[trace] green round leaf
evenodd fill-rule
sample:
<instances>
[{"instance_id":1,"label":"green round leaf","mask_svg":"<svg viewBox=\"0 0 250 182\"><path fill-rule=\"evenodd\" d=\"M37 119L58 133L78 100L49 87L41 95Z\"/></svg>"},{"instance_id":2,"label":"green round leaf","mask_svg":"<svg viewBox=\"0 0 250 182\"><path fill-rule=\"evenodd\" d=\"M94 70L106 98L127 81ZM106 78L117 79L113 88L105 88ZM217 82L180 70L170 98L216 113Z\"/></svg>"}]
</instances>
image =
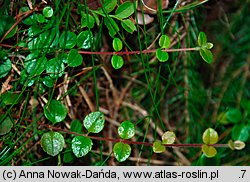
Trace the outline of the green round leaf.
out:
<instances>
[{"instance_id":1,"label":"green round leaf","mask_svg":"<svg viewBox=\"0 0 250 182\"><path fill-rule=\"evenodd\" d=\"M48 6L43 9L43 13L44 17L49 18L53 16L53 11L52 7Z\"/></svg>"},{"instance_id":2,"label":"green round leaf","mask_svg":"<svg viewBox=\"0 0 250 182\"><path fill-rule=\"evenodd\" d=\"M211 51L207 49L200 49L200 51L199 52L204 61L208 63L209 64L211 64L213 61L213 55Z\"/></svg>"},{"instance_id":3,"label":"green round leaf","mask_svg":"<svg viewBox=\"0 0 250 182\"><path fill-rule=\"evenodd\" d=\"M241 125L235 125L232 130L232 139L235 140L239 140L245 142L248 140L249 136L249 132L250 132L248 128L248 127L243 124L239 124Z\"/></svg>"},{"instance_id":4,"label":"green round leaf","mask_svg":"<svg viewBox=\"0 0 250 182\"><path fill-rule=\"evenodd\" d=\"M130 145L124 143L118 142L120 143L116 143L113 148L113 150L115 157L119 162L123 162L124 161L129 157L131 153L131 149Z\"/></svg>"},{"instance_id":5,"label":"green round leaf","mask_svg":"<svg viewBox=\"0 0 250 182\"><path fill-rule=\"evenodd\" d=\"M156 153L161 153L165 151L166 149L166 147L162 145L162 142L157 140L157 142L156 140L153 144L153 151Z\"/></svg>"},{"instance_id":6,"label":"green round leaf","mask_svg":"<svg viewBox=\"0 0 250 182\"><path fill-rule=\"evenodd\" d=\"M123 66L124 62L123 58L122 57L117 55L113 55L111 59L111 63L113 68L115 69L119 69Z\"/></svg>"},{"instance_id":7,"label":"green round leaf","mask_svg":"<svg viewBox=\"0 0 250 182\"><path fill-rule=\"evenodd\" d=\"M119 6L118 7L116 11L115 12L115 17L119 19L122 19L127 18L133 14L134 12L134 7L133 3L132 3L128 1L125 2Z\"/></svg>"},{"instance_id":8,"label":"green round leaf","mask_svg":"<svg viewBox=\"0 0 250 182\"><path fill-rule=\"evenodd\" d=\"M4 135L8 133L9 133L13 126L13 124L9 117L8 116L4 118L3 116L5 115L0 115L0 135Z\"/></svg>"},{"instance_id":9,"label":"green round leaf","mask_svg":"<svg viewBox=\"0 0 250 182\"><path fill-rule=\"evenodd\" d=\"M123 139L129 139L133 137L135 133L135 127L133 123L129 121L126 121L122 122L118 128L118 132L119 136Z\"/></svg>"},{"instance_id":10,"label":"green round leaf","mask_svg":"<svg viewBox=\"0 0 250 182\"><path fill-rule=\"evenodd\" d=\"M65 49L69 49L73 48L76 44L76 41L77 37L75 33L68 31L64 31L61 35L59 39L59 42L60 48Z\"/></svg>"},{"instance_id":11,"label":"green round leaf","mask_svg":"<svg viewBox=\"0 0 250 182\"><path fill-rule=\"evenodd\" d=\"M207 144L214 144L218 142L218 136L217 132L213 129L211 128L209 128L205 130L202 137L204 143Z\"/></svg>"},{"instance_id":12,"label":"green round leaf","mask_svg":"<svg viewBox=\"0 0 250 182\"><path fill-rule=\"evenodd\" d=\"M49 76L44 76L46 77L42 78L42 83L48 87L51 88L53 87L55 83L55 79Z\"/></svg>"},{"instance_id":13,"label":"green round leaf","mask_svg":"<svg viewBox=\"0 0 250 182\"><path fill-rule=\"evenodd\" d=\"M86 26L91 29L92 28L94 27L95 21L94 17L89 14L82 14L81 20L82 28L86 27Z\"/></svg>"},{"instance_id":14,"label":"green round leaf","mask_svg":"<svg viewBox=\"0 0 250 182\"><path fill-rule=\"evenodd\" d=\"M55 78L61 77L64 73L64 67L65 69L63 62L64 61L58 58L52 58L52 59L48 61L46 67L46 71L49 75L50 77Z\"/></svg>"},{"instance_id":15,"label":"green round leaf","mask_svg":"<svg viewBox=\"0 0 250 182\"><path fill-rule=\"evenodd\" d=\"M82 125L80 121L76 119L77 120L73 120L71 123L70 127L70 131L77 133L82 133Z\"/></svg>"},{"instance_id":16,"label":"green round leaf","mask_svg":"<svg viewBox=\"0 0 250 182\"><path fill-rule=\"evenodd\" d=\"M157 49L156 52L156 56L157 58L160 62L164 62L168 60L169 58L169 54L168 53L161 50L162 49Z\"/></svg>"},{"instance_id":17,"label":"green round leaf","mask_svg":"<svg viewBox=\"0 0 250 182\"><path fill-rule=\"evenodd\" d=\"M97 133L98 133L103 129L105 120L104 118L104 114L98 111L94 112L92 112L85 117L83 122L84 126L88 131L88 132Z\"/></svg>"},{"instance_id":18,"label":"green round leaf","mask_svg":"<svg viewBox=\"0 0 250 182\"><path fill-rule=\"evenodd\" d=\"M83 60L82 56L80 55L76 49L71 49L69 53L67 58L67 62L70 67L76 67L81 65Z\"/></svg>"},{"instance_id":19,"label":"green round leaf","mask_svg":"<svg viewBox=\"0 0 250 182\"><path fill-rule=\"evenodd\" d=\"M205 33L204 32L200 32L198 36L198 44L200 47L205 46L207 42L207 38Z\"/></svg>"},{"instance_id":20,"label":"green round leaf","mask_svg":"<svg viewBox=\"0 0 250 182\"><path fill-rule=\"evenodd\" d=\"M169 131L165 132L162 136L162 143L165 144L173 144L175 141L176 136L174 132Z\"/></svg>"},{"instance_id":21,"label":"green round leaf","mask_svg":"<svg viewBox=\"0 0 250 182\"><path fill-rule=\"evenodd\" d=\"M46 132L48 133L44 133L40 141L42 147L45 152L52 156L55 156L60 153L63 149L65 142L63 137L60 133L56 132Z\"/></svg>"},{"instance_id":22,"label":"green round leaf","mask_svg":"<svg viewBox=\"0 0 250 182\"><path fill-rule=\"evenodd\" d=\"M77 37L77 45L81 48L85 49L89 49L91 47L93 40L93 35L91 31L85 30L87 31L82 31Z\"/></svg>"},{"instance_id":23,"label":"green round leaf","mask_svg":"<svg viewBox=\"0 0 250 182\"><path fill-rule=\"evenodd\" d=\"M231 122L232 123L237 123L242 119L242 115L240 110L238 109L230 109L226 112L226 116L227 120Z\"/></svg>"},{"instance_id":24,"label":"green round leaf","mask_svg":"<svg viewBox=\"0 0 250 182\"><path fill-rule=\"evenodd\" d=\"M88 138L83 136L77 136L73 138L72 143L72 150L76 157L78 157L78 158L83 156L87 155L87 154L91 149L93 144L91 139Z\"/></svg>"},{"instance_id":25,"label":"green round leaf","mask_svg":"<svg viewBox=\"0 0 250 182\"><path fill-rule=\"evenodd\" d=\"M171 42L170 43L170 38L166 35L162 35L159 40L159 46L162 48L168 48L169 47Z\"/></svg>"},{"instance_id":26,"label":"green round leaf","mask_svg":"<svg viewBox=\"0 0 250 182\"><path fill-rule=\"evenodd\" d=\"M0 78L4 77L8 74L12 67L12 65L10 59L5 59L5 60L0 57L0 63L1 61L0 68Z\"/></svg>"},{"instance_id":27,"label":"green round leaf","mask_svg":"<svg viewBox=\"0 0 250 182\"><path fill-rule=\"evenodd\" d=\"M129 19L124 19L126 20L122 20L121 23L122 27L129 33L132 34L135 30L136 32L136 27L133 22Z\"/></svg>"},{"instance_id":28,"label":"green round leaf","mask_svg":"<svg viewBox=\"0 0 250 182\"><path fill-rule=\"evenodd\" d=\"M212 146L209 146L204 144L203 146L202 144L202 151L206 157L210 158L214 157L217 153L216 149Z\"/></svg>"},{"instance_id":29,"label":"green round leaf","mask_svg":"<svg viewBox=\"0 0 250 182\"><path fill-rule=\"evenodd\" d=\"M0 37L4 37L3 36L11 27L16 21L15 21L14 17L7 15L5 15L1 14L0 17ZM14 36L17 30L17 27L16 27L4 38L6 39Z\"/></svg>"},{"instance_id":30,"label":"green round leaf","mask_svg":"<svg viewBox=\"0 0 250 182\"><path fill-rule=\"evenodd\" d=\"M123 45L122 41L118 38L114 38L113 41L112 45L114 50L116 51L120 51L122 49Z\"/></svg>"},{"instance_id":31,"label":"green round leaf","mask_svg":"<svg viewBox=\"0 0 250 182\"><path fill-rule=\"evenodd\" d=\"M37 17L37 22L42 23L43 23L47 20L45 18L42 14L38 14Z\"/></svg>"},{"instance_id":32,"label":"green round leaf","mask_svg":"<svg viewBox=\"0 0 250 182\"><path fill-rule=\"evenodd\" d=\"M67 110L65 106L59 101L55 100L51 100L51 102L47 103L44 108L44 113L46 118L52 122L54 124L60 122L64 120L67 114Z\"/></svg>"},{"instance_id":33,"label":"green round leaf","mask_svg":"<svg viewBox=\"0 0 250 182\"><path fill-rule=\"evenodd\" d=\"M28 73L33 76L34 75L39 75L45 70L47 62L47 58L44 56L39 56L37 52L35 52L30 54L29 54L24 61L24 66L27 72Z\"/></svg>"}]
</instances>

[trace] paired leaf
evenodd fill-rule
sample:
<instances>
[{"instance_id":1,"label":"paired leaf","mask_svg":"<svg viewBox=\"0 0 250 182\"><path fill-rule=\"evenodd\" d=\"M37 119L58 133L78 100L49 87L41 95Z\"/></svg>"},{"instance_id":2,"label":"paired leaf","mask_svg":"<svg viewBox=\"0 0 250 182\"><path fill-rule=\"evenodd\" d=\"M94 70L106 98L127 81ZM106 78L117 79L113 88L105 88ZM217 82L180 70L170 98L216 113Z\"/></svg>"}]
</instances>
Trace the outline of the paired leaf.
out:
<instances>
[{"instance_id":1,"label":"paired leaf","mask_svg":"<svg viewBox=\"0 0 250 182\"><path fill-rule=\"evenodd\" d=\"M170 45L171 44L170 39L167 35L162 35L159 40L159 46L162 48L168 48Z\"/></svg>"},{"instance_id":2,"label":"paired leaf","mask_svg":"<svg viewBox=\"0 0 250 182\"><path fill-rule=\"evenodd\" d=\"M157 59L161 62L164 62L168 60L169 58L169 54L168 53L163 51L162 51L160 48L156 50L156 55Z\"/></svg>"},{"instance_id":3,"label":"paired leaf","mask_svg":"<svg viewBox=\"0 0 250 182\"><path fill-rule=\"evenodd\" d=\"M162 144L173 144L175 141L176 136L174 132L168 131L166 132L162 135Z\"/></svg>"},{"instance_id":4,"label":"paired leaf","mask_svg":"<svg viewBox=\"0 0 250 182\"><path fill-rule=\"evenodd\" d=\"M207 37L205 33L204 32L200 32L198 36L198 44L201 48L203 46L207 43Z\"/></svg>"},{"instance_id":5,"label":"paired leaf","mask_svg":"<svg viewBox=\"0 0 250 182\"><path fill-rule=\"evenodd\" d=\"M157 142L156 140L153 144L153 151L156 153L161 153L165 151L166 149L166 147L162 145L162 142L157 140Z\"/></svg>"},{"instance_id":6,"label":"paired leaf","mask_svg":"<svg viewBox=\"0 0 250 182\"><path fill-rule=\"evenodd\" d=\"M92 112L88 115L85 117L83 122L84 126L88 131L89 132L94 133L98 133L103 129L105 120L104 118L104 114L98 111L94 112Z\"/></svg>"},{"instance_id":7,"label":"paired leaf","mask_svg":"<svg viewBox=\"0 0 250 182\"><path fill-rule=\"evenodd\" d=\"M83 136L77 136L73 138L72 143L72 150L76 157L79 157L77 158L84 156L88 154L88 153L92 148L92 146L93 144L91 139Z\"/></svg>"},{"instance_id":8,"label":"paired leaf","mask_svg":"<svg viewBox=\"0 0 250 182\"><path fill-rule=\"evenodd\" d=\"M200 51L199 52L204 61L210 64L212 63L213 59L213 55L211 51L207 49L202 49L204 48L200 49Z\"/></svg>"},{"instance_id":9,"label":"paired leaf","mask_svg":"<svg viewBox=\"0 0 250 182\"><path fill-rule=\"evenodd\" d=\"M114 38L113 41L112 45L114 50L118 52L119 51L121 50L123 45L122 41L118 38Z\"/></svg>"},{"instance_id":10,"label":"paired leaf","mask_svg":"<svg viewBox=\"0 0 250 182\"><path fill-rule=\"evenodd\" d=\"M209 146L204 144L202 147L202 151L206 157L210 158L214 157L217 153L216 149L212 146Z\"/></svg>"},{"instance_id":11,"label":"paired leaf","mask_svg":"<svg viewBox=\"0 0 250 182\"><path fill-rule=\"evenodd\" d=\"M51 102L49 102L45 105L44 110L45 117L49 120L54 124L60 122L64 120L67 114L67 110L66 108L60 101L56 100L51 100Z\"/></svg>"},{"instance_id":12,"label":"paired leaf","mask_svg":"<svg viewBox=\"0 0 250 182\"><path fill-rule=\"evenodd\" d=\"M229 140L228 145L230 149L235 150L235 149L238 150L243 150L241 149L245 148L245 143L243 141L237 140L235 141Z\"/></svg>"},{"instance_id":13,"label":"paired leaf","mask_svg":"<svg viewBox=\"0 0 250 182\"><path fill-rule=\"evenodd\" d=\"M205 130L202 137L204 143L207 144L214 144L218 142L218 136L217 132L213 129L211 128L209 128Z\"/></svg>"},{"instance_id":14,"label":"paired leaf","mask_svg":"<svg viewBox=\"0 0 250 182\"><path fill-rule=\"evenodd\" d=\"M111 59L111 63L113 68L115 69L119 69L123 66L124 62L123 58L122 57L117 55L113 55Z\"/></svg>"},{"instance_id":15,"label":"paired leaf","mask_svg":"<svg viewBox=\"0 0 250 182\"><path fill-rule=\"evenodd\" d=\"M104 22L109 31L109 35L114 38L114 37L119 30L119 27L115 21L111 18L106 18L105 17Z\"/></svg>"},{"instance_id":16,"label":"paired leaf","mask_svg":"<svg viewBox=\"0 0 250 182\"><path fill-rule=\"evenodd\" d=\"M130 121L126 121L122 122L118 128L118 132L119 136L123 139L129 139L133 137L135 133L135 128L134 124Z\"/></svg>"},{"instance_id":17,"label":"paired leaf","mask_svg":"<svg viewBox=\"0 0 250 182\"><path fill-rule=\"evenodd\" d=\"M130 145L124 143L118 142L120 143L116 143L113 148L114 155L116 159L120 162L122 162L126 160L130 155L131 153L131 149Z\"/></svg>"},{"instance_id":18,"label":"paired leaf","mask_svg":"<svg viewBox=\"0 0 250 182\"><path fill-rule=\"evenodd\" d=\"M44 133L40 141L40 143L42 147L45 152L52 156L55 156L60 153L63 149L63 147L65 143L63 136L60 133L56 132L46 132L48 133Z\"/></svg>"}]
</instances>

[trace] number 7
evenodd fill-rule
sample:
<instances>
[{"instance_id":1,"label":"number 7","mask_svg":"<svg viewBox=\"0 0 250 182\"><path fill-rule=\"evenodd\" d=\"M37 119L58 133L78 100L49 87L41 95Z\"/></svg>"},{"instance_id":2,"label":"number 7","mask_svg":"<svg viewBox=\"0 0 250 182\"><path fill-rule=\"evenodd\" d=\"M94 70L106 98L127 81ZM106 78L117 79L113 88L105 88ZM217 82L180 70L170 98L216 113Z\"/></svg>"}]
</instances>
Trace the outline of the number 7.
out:
<instances>
[{"instance_id":1,"label":"number 7","mask_svg":"<svg viewBox=\"0 0 250 182\"><path fill-rule=\"evenodd\" d=\"M244 177L246 170L240 170L244 173L242 173L242 177L240 178L244 178Z\"/></svg>"}]
</instances>

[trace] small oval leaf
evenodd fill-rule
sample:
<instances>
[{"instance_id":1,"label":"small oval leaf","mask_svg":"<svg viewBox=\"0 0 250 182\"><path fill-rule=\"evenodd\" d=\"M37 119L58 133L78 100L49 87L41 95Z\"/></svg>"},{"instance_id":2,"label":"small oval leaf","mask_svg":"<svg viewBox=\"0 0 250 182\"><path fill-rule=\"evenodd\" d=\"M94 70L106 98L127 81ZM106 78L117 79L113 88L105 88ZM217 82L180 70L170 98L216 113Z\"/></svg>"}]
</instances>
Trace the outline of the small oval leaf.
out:
<instances>
[{"instance_id":1,"label":"small oval leaf","mask_svg":"<svg viewBox=\"0 0 250 182\"><path fill-rule=\"evenodd\" d=\"M162 144L173 144L175 141L176 136L174 132L168 131L166 132L162 135Z\"/></svg>"},{"instance_id":2,"label":"small oval leaf","mask_svg":"<svg viewBox=\"0 0 250 182\"><path fill-rule=\"evenodd\" d=\"M49 102L45 105L44 110L45 117L49 120L54 124L60 122L64 120L67 114L67 110L66 108L60 101L56 100L51 100L51 102Z\"/></svg>"},{"instance_id":3,"label":"small oval leaf","mask_svg":"<svg viewBox=\"0 0 250 182\"><path fill-rule=\"evenodd\" d=\"M114 38L113 41L112 45L114 50L116 51L120 51L122 49L123 45L122 41L118 38Z\"/></svg>"},{"instance_id":4,"label":"small oval leaf","mask_svg":"<svg viewBox=\"0 0 250 182\"><path fill-rule=\"evenodd\" d=\"M72 150L76 157L79 157L77 158L84 156L88 154L88 153L92 148L92 146L93 144L91 139L83 136L77 136L73 138L72 143Z\"/></svg>"},{"instance_id":5,"label":"small oval leaf","mask_svg":"<svg viewBox=\"0 0 250 182\"><path fill-rule=\"evenodd\" d=\"M119 69L123 66L124 62L123 58L122 57L117 55L113 55L111 59L111 63L113 68L115 69Z\"/></svg>"},{"instance_id":6,"label":"small oval leaf","mask_svg":"<svg viewBox=\"0 0 250 182\"><path fill-rule=\"evenodd\" d=\"M82 125L80 121L76 119L72 121L70 125L70 131L77 133L82 133Z\"/></svg>"},{"instance_id":7,"label":"small oval leaf","mask_svg":"<svg viewBox=\"0 0 250 182\"><path fill-rule=\"evenodd\" d=\"M159 46L162 48L168 48L169 47L171 42L170 43L170 38L166 35L162 35L159 40Z\"/></svg>"},{"instance_id":8,"label":"small oval leaf","mask_svg":"<svg viewBox=\"0 0 250 182\"><path fill-rule=\"evenodd\" d=\"M237 140L235 141L234 142L234 148L237 150L243 150L241 149L245 148L245 143L243 141Z\"/></svg>"},{"instance_id":9,"label":"small oval leaf","mask_svg":"<svg viewBox=\"0 0 250 182\"><path fill-rule=\"evenodd\" d=\"M93 35L91 31L87 30L86 31L82 31L77 37L77 45L81 48L85 49L89 49L91 47L93 40Z\"/></svg>"},{"instance_id":10,"label":"small oval leaf","mask_svg":"<svg viewBox=\"0 0 250 182\"><path fill-rule=\"evenodd\" d=\"M130 121L126 121L122 122L118 128L118 132L119 136L123 139L129 139L133 137L135 133L135 128L134 124Z\"/></svg>"},{"instance_id":11,"label":"small oval leaf","mask_svg":"<svg viewBox=\"0 0 250 182\"><path fill-rule=\"evenodd\" d=\"M44 17L49 18L53 16L53 11L52 7L47 6L47 8L46 6L43 10L43 13Z\"/></svg>"},{"instance_id":12,"label":"small oval leaf","mask_svg":"<svg viewBox=\"0 0 250 182\"><path fill-rule=\"evenodd\" d=\"M209 64L211 64L213 61L213 55L211 51L207 49L200 49L200 51L199 52L204 61L208 63Z\"/></svg>"},{"instance_id":13,"label":"small oval leaf","mask_svg":"<svg viewBox=\"0 0 250 182\"><path fill-rule=\"evenodd\" d=\"M206 157L210 158L214 157L217 153L216 149L212 146L209 146L204 144L203 146L202 144L202 151Z\"/></svg>"},{"instance_id":14,"label":"small oval leaf","mask_svg":"<svg viewBox=\"0 0 250 182\"><path fill-rule=\"evenodd\" d=\"M162 145L162 142L157 140L157 142L156 140L153 144L153 151L156 153L161 153L165 151L166 149L166 147Z\"/></svg>"},{"instance_id":15,"label":"small oval leaf","mask_svg":"<svg viewBox=\"0 0 250 182\"><path fill-rule=\"evenodd\" d=\"M8 133L9 133L13 126L13 124L9 117L7 115L4 119L2 114L1 116L0 114L0 135L4 135Z\"/></svg>"},{"instance_id":16,"label":"small oval leaf","mask_svg":"<svg viewBox=\"0 0 250 182\"><path fill-rule=\"evenodd\" d=\"M218 136L217 132L213 129L211 128L209 128L205 130L202 137L204 143L207 144L214 144L218 142Z\"/></svg>"},{"instance_id":17,"label":"small oval leaf","mask_svg":"<svg viewBox=\"0 0 250 182\"><path fill-rule=\"evenodd\" d=\"M162 49L157 49L156 52L156 56L157 58L160 62L164 62L168 60L169 58L169 54L168 53L161 50Z\"/></svg>"},{"instance_id":18,"label":"small oval leaf","mask_svg":"<svg viewBox=\"0 0 250 182\"><path fill-rule=\"evenodd\" d=\"M200 32L198 36L198 44L200 47L205 46L207 42L207 38L205 33L204 32Z\"/></svg>"},{"instance_id":19,"label":"small oval leaf","mask_svg":"<svg viewBox=\"0 0 250 182\"><path fill-rule=\"evenodd\" d=\"M83 122L84 126L88 131L89 132L94 133L98 133L103 129L105 120L104 118L104 114L98 111L94 112L92 112L85 117Z\"/></svg>"},{"instance_id":20,"label":"small oval leaf","mask_svg":"<svg viewBox=\"0 0 250 182\"><path fill-rule=\"evenodd\" d=\"M134 12L134 7L133 3L132 3L128 1L125 2L119 6L118 7L116 11L115 12L115 17L119 19L122 19L127 18L133 14Z\"/></svg>"},{"instance_id":21,"label":"small oval leaf","mask_svg":"<svg viewBox=\"0 0 250 182\"><path fill-rule=\"evenodd\" d=\"M136 32L136 27L133 22L129 19L124 19L126 20L122 20L121 23L122 27L129 33L132 34L135 30Z\"/></svg>"},{"instance_id":22,"label":"small oval leaf","mask_svg":"<svg viewBox=\"0 0 250 182\"><path fill-rule=\"evenodd\" d=\"M88 14L82 14L81 20L82 28L86 27L90 28L90 29L94 27L95 21L94 17L92 15Z\"/></svg>"},{"instance_id":23,"label":"small oval leaf","mask_svg":"<svg viewBox=\"0 0 250 182\"><path fill-rule=\"evenodd\" d=\"M116 143L113 148L113 150L115 157L119 162L123 162L124 161L129 157L131 153L131 149L130 145L127 145L129 144L118 142L120 143Z\"/></svg>"},{"instance_id":24,"label":"small oval leaf","mask_svg":"<svg viewBox=\"0 0 250 182\"><path fill-rule=\"evenodd\" d=\"M76 44L76 41L77 37L75 33L69 31L65 31L60 35L59 42L60 48L65 49L69 49L73 48Z\"/></svg>"},{"instance_id":25,"label":"small oval leaf","mask_svg":"<svg viewBox=\"0 0 250 182\"><path fill-rule=\"evenodd\" d=\"M83 60L82 56L80 55L76 49L71 49L69 53L67 58L67 62L70 67L76 67L81 65Z\"/></svg>"},{"instance_id":26,"label":"small oval leaf","mask_svg":"<svg viewBox=\"0 0 250 182\"><path fill-rule=\"evenodd\" d=\"M65 143L63 136L60 133L56 132L46 132L48 133L44 133L40 141L42 147L45 152L52 156L55 156L60 153L63 149L63 147Z\"/></svg>"}]
</instances>

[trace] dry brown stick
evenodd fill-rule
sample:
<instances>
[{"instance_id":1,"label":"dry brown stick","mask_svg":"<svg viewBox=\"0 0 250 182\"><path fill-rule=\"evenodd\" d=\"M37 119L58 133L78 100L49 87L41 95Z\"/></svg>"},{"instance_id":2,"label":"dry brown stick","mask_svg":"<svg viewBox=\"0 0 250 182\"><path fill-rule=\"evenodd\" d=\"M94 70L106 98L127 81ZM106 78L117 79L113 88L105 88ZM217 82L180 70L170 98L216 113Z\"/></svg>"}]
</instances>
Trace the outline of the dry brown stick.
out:
<instances>
[{"instance_id":1,"label":"dry brown stick","mask_svg":"<svg viewBox=\"0 0 250 182\"><path fill-rule=\"evenodd\" d=\"M92 112L96 111L95 110L95 108L88 95L85 90L84 90L82 86L78 85L78 87L82 95L85 100L91 111Z\"/></svg>"}]
</instances>

